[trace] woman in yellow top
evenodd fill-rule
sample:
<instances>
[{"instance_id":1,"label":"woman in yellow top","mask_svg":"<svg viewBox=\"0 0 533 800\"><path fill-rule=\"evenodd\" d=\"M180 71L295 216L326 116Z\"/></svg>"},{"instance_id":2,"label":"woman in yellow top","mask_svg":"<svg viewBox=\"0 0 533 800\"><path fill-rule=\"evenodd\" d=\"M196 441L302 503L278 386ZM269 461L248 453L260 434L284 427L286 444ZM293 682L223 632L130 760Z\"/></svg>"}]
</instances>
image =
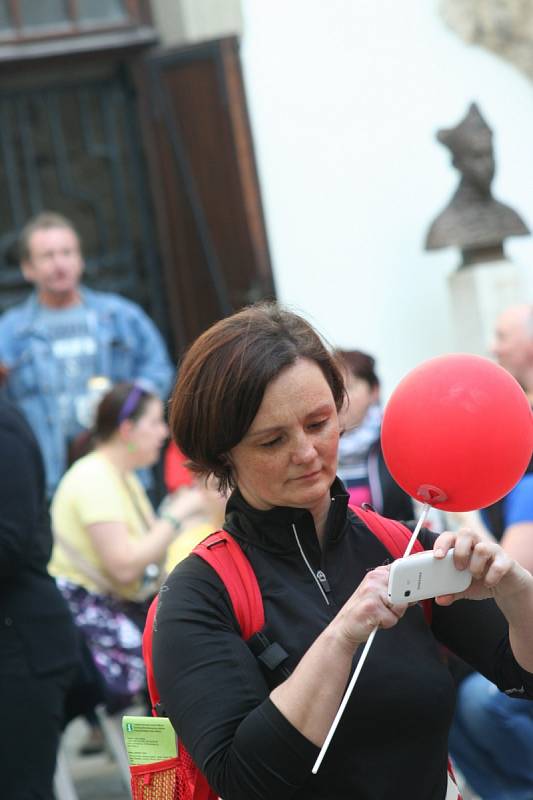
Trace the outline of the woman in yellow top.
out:
<instances>
[{"instance_id":1,"label":"woman in yellow top","mask_svg":"<svg viewBox=\"0 0 533 800\"><path fill-rule=\"evenodd\" d=\"M55 543L50 568L81 630L104 681L107 708L112 712L125 707L144 686L145 677L141 653L141 635L147 604L156 589L154 579L171 543L180 531L184 520L197 511L201 501L199 493L190 490L173 496L162 515L157 517L134 470L152 465L156 462L168 432L161 400L138 384L126 383L116 385L102 400L95 416L95 450L74 463L60 482L51 507Z\"/></svg>"}]
</instances>

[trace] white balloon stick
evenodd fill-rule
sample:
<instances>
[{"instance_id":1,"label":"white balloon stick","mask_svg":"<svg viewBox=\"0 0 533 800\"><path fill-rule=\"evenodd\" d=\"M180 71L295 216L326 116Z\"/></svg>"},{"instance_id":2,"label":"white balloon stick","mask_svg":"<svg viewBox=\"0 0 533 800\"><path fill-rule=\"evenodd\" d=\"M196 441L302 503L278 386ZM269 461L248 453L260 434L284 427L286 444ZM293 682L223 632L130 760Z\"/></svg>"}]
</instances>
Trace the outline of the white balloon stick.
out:
<instances>
[{"instance_id":1,"label":"white balloon stick","mask_svg":"<svg viewBox=\"0 0 533 800\"><path fill-rule=\"evenodd\" d=\"M344 696L323 744L312 770L313 775L317 773L331 741L360 673L377 632L378 628L376 627L371 632L366 642L362 653ZM405 551L403 557L409 556L417 538L427 515L430 507L426 502L423 507L420 517Z\"/></svg>"}]
</instances>

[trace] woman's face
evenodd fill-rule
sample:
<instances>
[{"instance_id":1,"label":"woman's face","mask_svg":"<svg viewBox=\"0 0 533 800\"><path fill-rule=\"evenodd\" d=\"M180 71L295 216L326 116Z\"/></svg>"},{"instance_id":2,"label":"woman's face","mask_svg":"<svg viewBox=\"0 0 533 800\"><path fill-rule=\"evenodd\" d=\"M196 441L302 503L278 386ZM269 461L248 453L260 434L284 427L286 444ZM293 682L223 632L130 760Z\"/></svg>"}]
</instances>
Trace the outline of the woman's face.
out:
<instances>
[{"instance_id":1,"label":"woman's face","mask_svg":"<svg viewBox=\"0 0 533 800\"><path fill-rule=\"evenodd\" d=\"M149 399L141 416L135 421L131 421L128 433L128 446L135 464L135 468L149 466L157 462L162 447L168 435L168 428L164 419L164 411L163 404L160 399L155 397Z\"/></svg>"},{"instance_id":2,"label":"woman's face","mask_svg":"<svg viewBox=\"0 0 533 800\"><path fill-rule=\"evenodd\" d=\"M300 359L293 365L285 369L268 385L259 409L246 435L230 453L234 479L243 496L251 506L263 510L278 506L305 508L313 512L329 501L329 489L336 475L339 428L337 412L331 390L319 366L309 359Z\"/></svg>"}]
</instances>

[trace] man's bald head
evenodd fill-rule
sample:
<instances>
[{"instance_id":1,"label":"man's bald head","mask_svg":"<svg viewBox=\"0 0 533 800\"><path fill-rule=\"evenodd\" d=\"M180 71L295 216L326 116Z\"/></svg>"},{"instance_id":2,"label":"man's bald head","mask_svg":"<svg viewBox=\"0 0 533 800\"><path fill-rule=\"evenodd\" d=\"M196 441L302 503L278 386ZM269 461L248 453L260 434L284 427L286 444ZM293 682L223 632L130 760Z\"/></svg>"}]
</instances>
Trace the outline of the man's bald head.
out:
<instances>
[{"instance_id":1,"label":"man's bald head","mask_svg":"<svg viewBox=\"0 0 533 800\"><path fill-rule=\"evenodd\" d=\"M496 322L493 346L492 350L498 362L502 366L519 381L526 392L533 393L533 306L526 303L509 307L501 313Z\"/></svg>"}]
</instances>

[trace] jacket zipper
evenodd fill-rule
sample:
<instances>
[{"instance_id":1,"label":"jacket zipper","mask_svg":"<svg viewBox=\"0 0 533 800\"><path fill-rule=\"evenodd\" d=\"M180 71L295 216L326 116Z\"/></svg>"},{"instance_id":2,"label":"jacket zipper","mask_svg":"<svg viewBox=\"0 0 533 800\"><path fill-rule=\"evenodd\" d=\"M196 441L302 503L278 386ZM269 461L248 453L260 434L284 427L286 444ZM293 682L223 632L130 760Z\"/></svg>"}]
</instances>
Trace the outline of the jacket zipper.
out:
<instances>
[{"instance_id":1,"label":"jacket zipper","mask_svg":"<svg viewBox=\"0 0 533 800\"><path fill-rule=\"evenodd\" d=\"M322 570L319 570L318 573L315 573L308 560L304 552L299 539L296 528L293 522L292 527L296 542L300 551L302 558L319 589L327 605L329 606L330 602L324 590L323 585L329 592L329 585L326 576Z\"/></svg>"}]
</instances>

